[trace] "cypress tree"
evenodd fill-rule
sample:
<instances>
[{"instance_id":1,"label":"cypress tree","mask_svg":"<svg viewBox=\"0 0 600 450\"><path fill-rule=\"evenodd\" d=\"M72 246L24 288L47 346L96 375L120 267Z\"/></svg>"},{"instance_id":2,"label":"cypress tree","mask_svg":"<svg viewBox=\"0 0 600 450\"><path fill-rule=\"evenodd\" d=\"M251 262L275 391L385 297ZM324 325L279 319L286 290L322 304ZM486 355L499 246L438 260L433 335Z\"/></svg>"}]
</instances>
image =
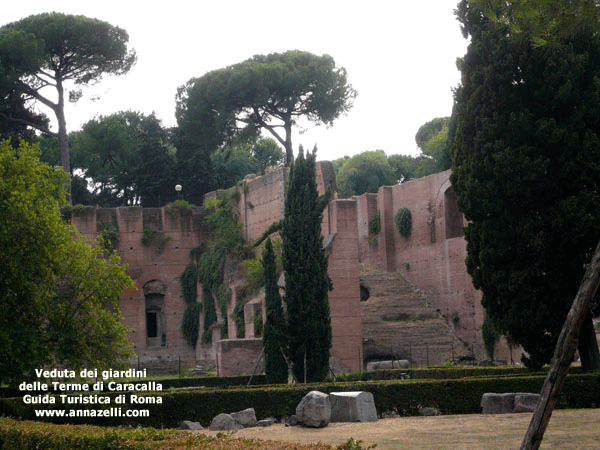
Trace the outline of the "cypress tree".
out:
<instances>
[{"instance_id":1,"label":"cypress tree","mask_svg":"<svg viewBox=\"0 0 600 450\"><path fill-rule=\"evenodd\" d=\"M329 361L332 338L328 292L332 287L327 271L328 263L322 244L321 228L322 214L326 202L319 198L316 183L315 170L316 150L304 157L304 151L300 147L299 155L292 164L285 202L284 216L281 226L283 267L286 279L285 299L287 307L289 344L289 353L296 379L303 381L322 381L329 373Z\"/></svg>"},{"instance_id":2,"label":"cypress tree","mask_svg":"<svg viewBox=\"0 0 600 450\"><path fill-rule=\"evenodd\" d=\"M557 339L590 257L600 237L600 66L600 39L595 35L581 35L563 41L556 47L535 47L528 41L514 36L508 26L492 23L470 2L463 0L459 6L458 15L465 34L472 38L468 50L461 62L462 82L456 94L457 131L453 151L453 173L451 181L458 195L459 205L469 223L465 231L468 252L467 267L475 286L483 292L482 304L496 329L508 335L528 353L524 363L536 368L550 361ZM585 348L598 350L589 314L587 325L579 340L583 366L588 365L590 354Z\"/></svg>"},{"instance_id":3,"label":"cypress tree","mask_svg":"<svg viewBox=\"0 0 600 450\"><path fill-rule=\"evenodd\" d=\"M282 305L282 301L277 283L277 271L275 257L271 240L269 237L266 242L265 249L262 260L264 272L266 315L266 321L263 336L263 341L265 361L265 371L268 384L279 384L286 383L288 379L288 366L283 352L287 350L287 334L285 317Z\"/></svg>"}]
</instances>

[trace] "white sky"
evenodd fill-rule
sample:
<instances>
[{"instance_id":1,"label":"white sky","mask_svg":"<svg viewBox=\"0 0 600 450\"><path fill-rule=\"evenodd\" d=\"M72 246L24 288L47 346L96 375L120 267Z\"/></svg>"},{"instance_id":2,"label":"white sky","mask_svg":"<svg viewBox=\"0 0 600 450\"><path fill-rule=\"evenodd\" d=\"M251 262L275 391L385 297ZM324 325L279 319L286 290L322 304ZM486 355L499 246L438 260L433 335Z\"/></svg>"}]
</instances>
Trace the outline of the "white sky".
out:
<instances>
[{"instance_id":1,"label":"white sky","mask_svg":"<svg viewBox=\"0 0 600 450\"><path fill-rule=\"evenodd\" d=\"M459 0L404 1L400 0L375 0L351 3L346 0L308 0L293 2L278 0L236 0L144 2L138 1L31 0L3 2L0 26L34 14L54 11L97 18L126 29L139 59L128 75L106 78L92 88L84 88L82 100L66 109L68 131L74 131L96 115L107 115L123 110L135 110L149 114L154 111L164 126L175 126L175 97L177 88L193 77L199 77L209 71L240 62L254 55L297 49L332 56L338 65L346 68L350 82L358 92L353 109L328 129L307 123L305 132L294 136L294 146L301 144L310 149L317 143L319 160L334 159L368 150L382 149L388 154L417 154L414 136L421 125L435 117L450 115L453 102L451 89L458 85L460 77L455 61L466 52L467 43L452 12Z\"/></svg>"}]
</instances>

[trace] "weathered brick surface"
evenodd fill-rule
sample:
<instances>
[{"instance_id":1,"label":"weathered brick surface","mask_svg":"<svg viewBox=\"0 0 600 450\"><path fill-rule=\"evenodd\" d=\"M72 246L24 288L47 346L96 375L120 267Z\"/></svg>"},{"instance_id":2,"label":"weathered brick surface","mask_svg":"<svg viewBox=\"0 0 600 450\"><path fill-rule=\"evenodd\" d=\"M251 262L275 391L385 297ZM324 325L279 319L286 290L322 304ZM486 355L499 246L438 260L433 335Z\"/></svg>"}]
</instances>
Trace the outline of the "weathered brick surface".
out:
<instances>
[{"instance_id":1,"label":"weathered brick surface","mask_svg":"<svg viewBox=\"0 0 600 450\"><path fill-rule=\"evenodd\" d=\"M188 263L190 250L198 245L198 237L206 233L202 229L194 229L200 222L198 217L200 212L181 217L170 217L163 209L124 208L97 208L73 213L72 222L89 242L93 242L102 229L102 225L108 223L116 224L118 229L118 253L123 263L129 266L127 270L134 281L136 289L127 289L120 298L120 308L126 323L133 331L128 334L134 346L134 350L142 363L159 359L169 361L196 359L195 351L184 341L181 331L181 324L185 303L182 298L181 287L178 279ZM163 305L161 331L165 333L152 341L146 337L146 301L143 290L145 284L158 279L167 286ZM156 240L146 247L142 243L144 229L151 226L159 233Z\"/></svg>"},{"instance_id":2,"label":"weathered brick surface","mask_svg":"<svg viewBox=\"0 0 600 450\"><path fill-rule=\"evenodd\" d=\"M264 358L262 354L262 339L228 339L218 341L217 346L217 364L219 376L231 376L245 374L250 375L264 372Z\"/></svg>"},{"instance_id":3,"label":"weathered brick surface","mask_svg":"<svg viewBox=\"0 0 600 450\"><path fill-rule=\"evenodd\" d=\"M359 370L366 355L379 352L390 344L417 353L424 351L411 346L411 342L427 342L430 350L437 346L440 358L448 356L445 347L457 337L480 358L484 358L480 327L484 317L479 292L474 289L465 267L466 245L460 229L466 223L456 208L456 197L449 183L450 170L399 185L382 187L377 194L367 194L347 200L333 200L323 213L322 232L328 245L329 273L334 288L329 297L332 320L333 345L331 363L335 370ZM211 347L198 346L196 353L184 340L180 328L185 307L178 278L189 262L189 251L207 238L199 209L192 214L170 216L163 208L97 208L73 211L72 221L91 243L105 223L117 224L119 232L119 253L138 289L125 291L121 299L120 306L126 322L133 330L130 337L141 360L205 358L218 355L216 344ZM244 236L250 242L256 240L273 223L283 217L285 188L288 170L281 167L261 177L248 177L236 186L239 193L238 210ZM435 317L414 308L392 293L387 299L369 300L371 307L360 303L360 280L372 270L387 272L393 278L398 273L423 294L426 309L437 313ZM165 345L149 344L146 334L146 308L143 286L154 279L167 285L162 315ZM401 207L410 208L412 216L412 232L409 238L400 237L394 222L394 214ZM322 194L328 186L335 186L331 162L317 164L317 186ZM376 236L369 236L369 218L377 212L381 215L381 232ZM145 247L141 242L144 231L155 230L155 240ZM240 282L233 273L227 277L232 293ZM235 323L229 319L229 337L238 337ZM227 358L252 358L232 350ZM501 346L499 357L508 360L508 354ZM236 301L234 296L227 313L232 313ZM217 191L206 195L216 199ZM254 333L247 329L248 338ZM219 338L217 325L215 339Z\"/></svg>"}]
</instances>

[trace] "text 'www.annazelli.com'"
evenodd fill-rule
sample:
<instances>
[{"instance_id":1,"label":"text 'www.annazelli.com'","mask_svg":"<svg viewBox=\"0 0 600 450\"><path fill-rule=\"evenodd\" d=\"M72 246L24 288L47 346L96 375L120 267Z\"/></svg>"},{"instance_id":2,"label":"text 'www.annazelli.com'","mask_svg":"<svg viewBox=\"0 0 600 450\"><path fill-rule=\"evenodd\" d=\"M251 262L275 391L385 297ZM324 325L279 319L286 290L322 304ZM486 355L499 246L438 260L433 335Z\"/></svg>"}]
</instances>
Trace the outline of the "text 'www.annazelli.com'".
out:
<instances>
[{"instance_id":1,"label":"text 'www.annazelli.com'","mask_svg":"<svg viewBox=\"0 0 600 450\"><path fill-rule=\"evenodd\" d=\"M69 418L80 417L149 417L149 411L147 410L128 409L124 410L118 407L111 407L113 408L99 409L83 409L61 410L56 409L40 410L35 410L36 417L65 417Z\"/></svg>"}]
</instances>

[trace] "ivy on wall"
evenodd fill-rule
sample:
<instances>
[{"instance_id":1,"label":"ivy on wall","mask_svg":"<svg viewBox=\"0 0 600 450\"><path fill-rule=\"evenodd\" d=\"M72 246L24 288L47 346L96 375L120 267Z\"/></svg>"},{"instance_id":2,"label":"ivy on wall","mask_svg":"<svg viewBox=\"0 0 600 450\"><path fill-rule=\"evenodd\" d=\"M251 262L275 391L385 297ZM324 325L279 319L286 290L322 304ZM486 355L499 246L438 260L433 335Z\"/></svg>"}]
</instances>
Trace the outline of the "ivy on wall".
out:
<instances>
[{"instance_id":1,"label":"ivy on wall","mask_svg":"<svg viewBox=\"0 0 600 450\"><path fill-rule=\"evenodd\" d=\"M204 206L204 223L211 233L211 240L192 250L190 254L192 261L180 277L184 297L190 306L192 297L196 303L197 291L197 282L203 286L203 306L204 316L203 331L201 339L202 343L207 344L211 342L212 337L209 331L211 325L217 322L217 306L223 318L222 329L222 337L227 337L228 306L231 301L231 292L224 283L224 273L227 257L238 259L243 259L252 253L243 238L241 225L238 221L237 209L236 205L240 198L238 190L231 190L220 193L216 200L206 199ZM189 342L199 337L195 332L195 310L185 314L182 323L182 330ZM238 303L232 317L243 334L243 311L244 297ZM192 316L194 320L187 318L186 314ZM198 330L200 329L198 310ZM252 271L254 277L259 276Z\"/></svg>"},{"instance_id":2,"label":"ivy on wall","mask_svg":"<svg viewBox=\"0 0 600 450\"><path fill-rule=\"evenodd\" d=\"M381 219L380 212L378 211L369 218L369 230L368 243L371 248L376 248L378 245L378 240L379 240L378 236L381 230Z\"/></svg>"},{"instance_id":3,"label":"ivy on wall","mask_svg":"<svg viewBox=\"0 0 600 450\"><path fill-rule=\"evenodd\" d=\"M394 217L395 224L398 231L402 237L407 238L410 236L412 229L412 216L410 210L407 208L399 208Z\"/></svg>"}]
</instances>

